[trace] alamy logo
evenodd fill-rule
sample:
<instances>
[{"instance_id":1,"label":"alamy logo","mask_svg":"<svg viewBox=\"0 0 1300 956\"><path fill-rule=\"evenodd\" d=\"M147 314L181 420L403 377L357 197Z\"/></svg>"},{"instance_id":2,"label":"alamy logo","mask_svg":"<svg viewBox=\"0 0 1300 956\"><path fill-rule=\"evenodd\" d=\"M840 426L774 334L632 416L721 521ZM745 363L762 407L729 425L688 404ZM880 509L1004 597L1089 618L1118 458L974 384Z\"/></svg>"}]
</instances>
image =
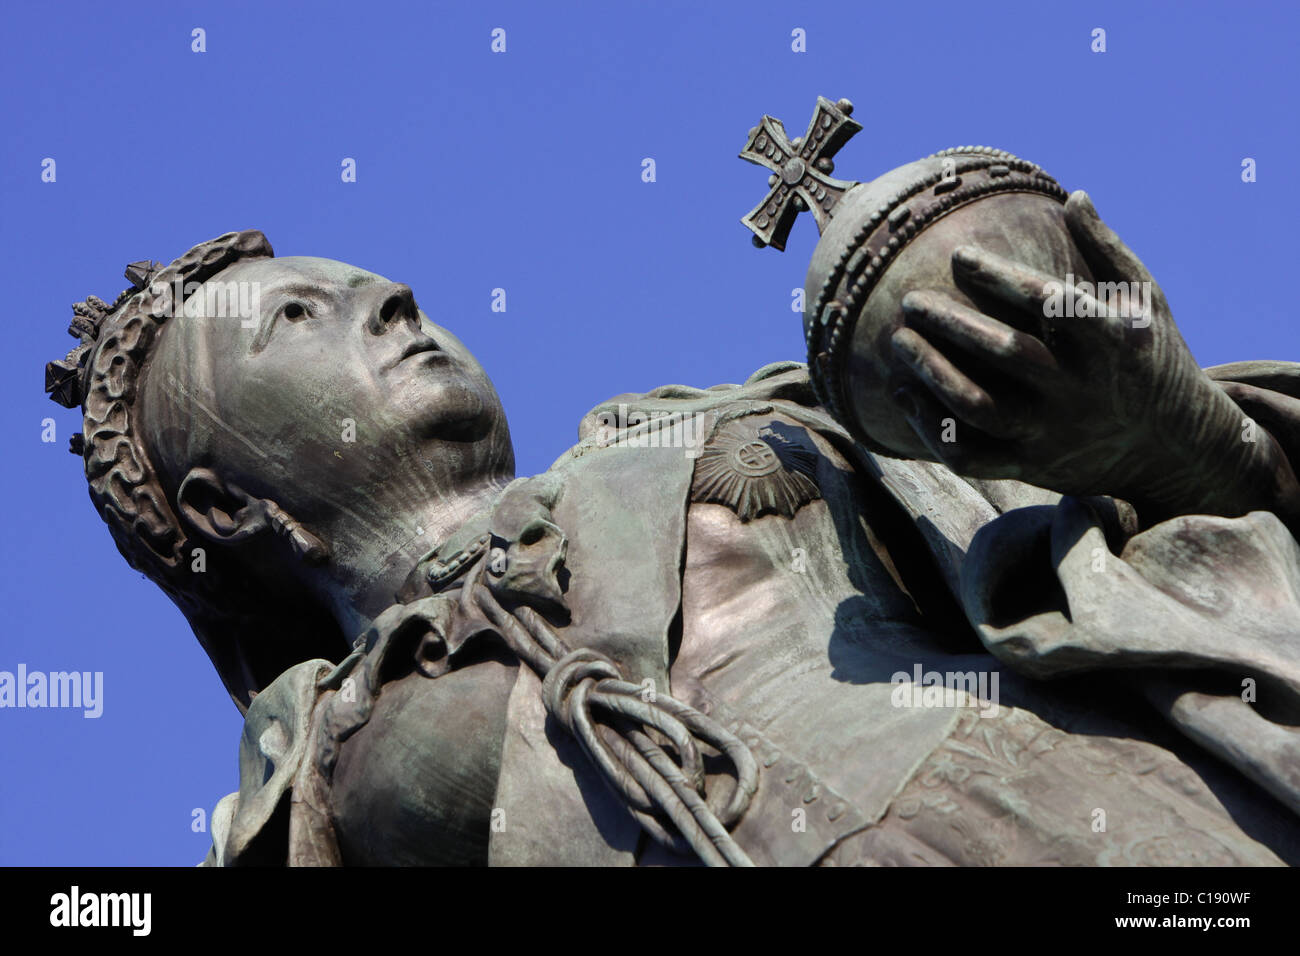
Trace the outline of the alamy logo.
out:
<instances>
[{"instance_id":1,"label":"alamy logo","mask_svg":"<svg viewBox=\"0 0 1300 956\"><path fill-rule=\"evenodd\" d=\"M1077 281L1073 273L1067 273L1065 283L1053 280L1044 284L1043 314L1049 318L1129 318L1133 328L1145 328L1150 325L1153 302L1152 284L1148 281L1089 282Z\"/></svg>"},{"instance_id":2,"label":"alamy logo","mask_svg":"<svg viewBox=\"0 0 1300 956\"><path fill-rule=\"evenodd\" d=\"M26 665L19 663L16 672L0 671L0 708L81 708L85 718L100 718L103 710L103 672L62 671L45 673L38 671L28 672Z\"/></svg>"},{"instance_id":3,"label":"alamy logo","mask_svg":"<svg viewBox=\"0 0 1300 956\"><path fill-rule=\"evenodd\" d=\"M260 314L260 282L224 282L212 281L202 284L193 281L185 283L179 277L170 285L156 281L150 288L150 294L153 298L150 311L154 318L174 318L177 303L183 303L182 310L186 317L197 318L201 315L211 318L239 317L243 328L255 328Z\"/></svg>"},{"instance_id":4,"label":"alamy logo","mask_svg":"<svg viewBox=\"0 0 1300 956\"><path fill-rule=\"evenodd\" d=\"M597 414L596 443L602 447L663 448L684 448L687 458L698 458L702 449L706 417L704 413L687 414L679 412L645 412L630 408L626 403L620 403L615 411L603 411Z\"/></svg>"},{"instance_id":5,"label":"alamy logo","mask_svg":"<svg viewBox=\"0 0 1300 956\"><path fill-rule=\"evenodd\" d=\"M923 671L920 663L914 665L912 673L900 671L891 675L891 682L894 686L891 696L891 704L895 707L931 708L965 706L979 702L985 703L979 713L980 717L996 717L1000 710L1000 673L983 671L951 672Z\"/></svg>"},{"instance_id":6,"label":"alamy logo","mask_svg":"<svg viewBox=\"0 0 1300 956\"><path fill-rule=\"evenodd\" d=\"M135 936L149 936L151 929L151 893L81 893L78 886L73 885L68 893L56 893L51 898L50 925L56 927L131 927Z\"/></svg>"}]
</instances>

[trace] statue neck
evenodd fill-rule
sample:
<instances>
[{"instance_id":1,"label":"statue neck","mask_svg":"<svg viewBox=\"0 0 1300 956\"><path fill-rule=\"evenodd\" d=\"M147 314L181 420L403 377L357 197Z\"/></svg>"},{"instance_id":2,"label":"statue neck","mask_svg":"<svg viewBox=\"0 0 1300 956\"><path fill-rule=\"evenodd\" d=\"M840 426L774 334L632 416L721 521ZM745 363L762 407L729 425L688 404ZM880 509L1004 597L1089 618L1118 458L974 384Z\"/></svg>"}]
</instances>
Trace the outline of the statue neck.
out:
<instances>
[{"instance_id":1,"label":"statue neck","mask_svg":"<svg viewBox=\"0 0 1300 956\"><path fill-rule=\"evenodd\" d=\"M328 545L330 557L324 565L312 570L312 587L332 611L349 643L365 630L376 616L394 603L394 596L419 560L450 537L462 524L494 502L512 476L505 475L479 479L455 490L422 488L414 495L411 488L375 488L360 507L339 512L337 522L316 532Z\"/></svg>"}]
</instances>

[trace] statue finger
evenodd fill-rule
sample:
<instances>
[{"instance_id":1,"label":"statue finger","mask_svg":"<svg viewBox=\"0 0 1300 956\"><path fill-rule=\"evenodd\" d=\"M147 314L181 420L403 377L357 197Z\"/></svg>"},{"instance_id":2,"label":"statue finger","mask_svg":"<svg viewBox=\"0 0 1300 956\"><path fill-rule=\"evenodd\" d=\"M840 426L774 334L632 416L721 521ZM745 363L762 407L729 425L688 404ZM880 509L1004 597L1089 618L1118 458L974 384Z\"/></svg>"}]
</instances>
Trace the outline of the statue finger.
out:
<instances>
[{"instance_id":1,"label":"statue finger","mask_svg":"<svg viewBox=\"0 0 1300 956\"><path fill-rule=\"evenodd\" d=\"M1125 341L1130 329L1139 331L1148 327L1160 303L1151 301L1149 292L1153 287L1124 282L1084 282L1069 284L1040 271L997 255L963 245L953 253L954 274L974 289L988 294L1015 307L1024 315L1036 317L1046 349L1058 355L1056 342L1061 339L1079 344L1104 340L1110 343Z\"/></svg>"},{"instance_id":2,"label":"statue finger","mask_svg":"<svg viewBox=\"0 0 1300 956\"><path fill-rule=\"evenodd\" d=\"M1069 196L1065 206L1066 223L1075 242L1097 281L1151 281L1151 276L1139 259L1100 218L1087 193L1082 190L1077 190Z\"/></svg>"},{"instance_id":3,"label":"statue finger","mask_svg":"<svg viewBox=\"0 0 1300 956\"><path fill-rule=\"evenodd\" d=\"M999 317L1019 325L1017 318L1026 320L1024 326L1035 331L1040 328L1054 289L1059 289L1061 282L1050 275L971 245L963 245L954 250L951 258L954 277L960 287L978 300L980 296L989 297L1009 307L1011 314Z\"/></svg>"},{"instance_id":4,"label":"statue finger","mask_svg":"<svg viewBox=\"0 0 1300 956\"><path fill-rule=\"evenodd\" d=\"M1033 387L1047 387L1060 373L1060 368L1052 354L1039 339L938 292L922 290L908 293L901 302L907 326L915 329L930 340L942 340L1017 381Z\"/></svg>"},{"instance_id":5,"label":"statue finger","mask_svg":"<svg viewBox=\"0 0 1300 956\"><path fill-rule=\"evenodd\" d=\"M1045 316L1045 335L1075 333L1078 340L1093 343L1103 342L1110 346L1138 346L1149 336L1154 306L1143 291L1130 292L1129 282L1087 284L1096 294L1078 286L1059 284L1061 295Z\"/></svg>"},{"instance_id":6,"label":"statue finger","mask_svg":"<svg viewBox=\"0 0 1300 956\"><path fill-rule=\"evenodd\" d=\"M1018 477L1018 470L1008 444L994 439L971 425L960 421L919 383L900 386L891 397L915 433L925 445L934 460L943 464L955 472L976 477Z\"/></svg>"},{"instance_id":7,"label":"statue finger","mask_svg":"<svg viewBox=\"0 0 1300 956\"><path fill-rule=\"evenodd\" d=\"M922 385L957 418L989 435L1005 438L1016 437L1026 433L1024 412L1013 409L1011 402L999 402L986 390L953 364L947 357L913 329L901 328L890 338L893 351L909 368Z\"/></svg>"}]
</instances>

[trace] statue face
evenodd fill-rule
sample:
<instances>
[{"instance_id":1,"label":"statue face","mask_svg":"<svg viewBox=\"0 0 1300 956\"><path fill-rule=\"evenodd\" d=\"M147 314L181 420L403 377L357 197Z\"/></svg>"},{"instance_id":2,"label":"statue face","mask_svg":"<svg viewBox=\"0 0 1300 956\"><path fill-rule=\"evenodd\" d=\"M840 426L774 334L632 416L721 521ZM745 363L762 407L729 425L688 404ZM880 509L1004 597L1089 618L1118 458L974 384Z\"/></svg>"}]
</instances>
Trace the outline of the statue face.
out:
<instances>
[{"instance_id":1,"label":"statue face","mask_svg":"<svg viewBox=\"0 0 1300 956\"><path fill-rule=\"evenodd\" d=\"M146 439L157 466L176 485L192 466L212 467L257 494L273 497L301 521L318 520L340 506L365 511L368 498L406 483L412 495L456 488L485 476L512 473L513 457L503 410L486 373L458 339L417 311L410 289L371 273L333 260L288 257L236 262L206 285L222 287L223 295L192 294L184 312L167 321L145 371L141 413ZM257 307L254 316L236 315L236 295Z\"/></svg>"}]
</instances>

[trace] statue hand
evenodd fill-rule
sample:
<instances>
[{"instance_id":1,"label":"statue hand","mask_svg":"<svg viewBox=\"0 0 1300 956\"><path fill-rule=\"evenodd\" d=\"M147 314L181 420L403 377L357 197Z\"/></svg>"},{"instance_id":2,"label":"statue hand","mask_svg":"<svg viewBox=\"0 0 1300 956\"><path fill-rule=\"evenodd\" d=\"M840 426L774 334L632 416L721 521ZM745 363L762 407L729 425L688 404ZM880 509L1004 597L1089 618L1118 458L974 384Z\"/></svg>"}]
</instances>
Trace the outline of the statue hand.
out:
<instances>
[{"instance_id":1,"label":"statue hand","mask_svg":"<svg viewBox=\"0 0 1300 956\"><path fill-rule=\"evenodd\" d=\"M1065 205L1066 222L1097 283L1091 290L969 246L956 249L951 260L958 285L992 314L983 314L939 292L914 291L902 300L906 324L893 335L892 346L913 380L895 396L913 428L937 458L959 472L977 477L1018 479L1071 494L1109 494L1136 499L1185 498L1188 488L1165 488L1208 451L1205 435L1221 442L1227 451L1240 435L1241 413L1224 392L1202 372L1180 335L1161 291L1140 261L1098 217L1085 192L1075 192Z\"/></svg>"}]
</instances>

